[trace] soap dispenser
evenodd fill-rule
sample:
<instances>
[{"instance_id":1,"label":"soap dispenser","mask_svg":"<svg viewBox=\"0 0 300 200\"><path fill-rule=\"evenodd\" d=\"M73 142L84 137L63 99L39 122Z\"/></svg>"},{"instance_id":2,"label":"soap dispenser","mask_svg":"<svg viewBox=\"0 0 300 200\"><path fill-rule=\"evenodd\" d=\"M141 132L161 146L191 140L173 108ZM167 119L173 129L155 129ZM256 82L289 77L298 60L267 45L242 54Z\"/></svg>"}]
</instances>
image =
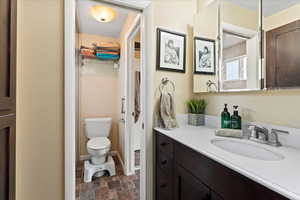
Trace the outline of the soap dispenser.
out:
<instances>
[{"instance_id":1,"label":"soap dispenser","mask_svg":"<svg viewBox=\"0 0 300 200\"><path fill-rule=\"evenodd\" d=\"M231 120L230 113L228 111L227 104L225 104L224 110L221 114L221 128L231 128Z\"/></svg>"},{"instance_id":2,"label":"soap dispenser","mask_svg":"<svg viewBox=\"0 0 300 200\"><path fill-rule=\"evenodd\" d=\"M234 129L238 129L240 130L241 128L242 120L240 115L239 117L238 106L233 106L234 110L233 115L231 117L231 128Z\"/></svg>"}]
</instances>

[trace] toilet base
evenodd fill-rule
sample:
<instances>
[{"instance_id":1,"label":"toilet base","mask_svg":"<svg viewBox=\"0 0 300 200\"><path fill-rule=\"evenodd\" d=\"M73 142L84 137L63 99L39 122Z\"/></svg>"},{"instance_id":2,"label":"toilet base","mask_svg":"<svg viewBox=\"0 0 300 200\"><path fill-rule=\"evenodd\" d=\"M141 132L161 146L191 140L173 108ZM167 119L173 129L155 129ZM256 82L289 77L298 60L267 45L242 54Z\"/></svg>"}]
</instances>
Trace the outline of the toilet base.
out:
<instances>
[{"instance_id":1,"label":"toilet base","mask_svg":"<svg viewBox=\"0 0 300 200\"><path fill-rule=\"evenodd\" d=\"M112 156L108 156L107 162L103 163L104 164L95 165L93 164L88 160L84 162L84 182L87 183L92 181L92 177L94 176L99 177L103 176L105 173L105 171L108 171L110 176L115 176L116 174L115 164L113 159Z\"/></svg>"}]
</instances>

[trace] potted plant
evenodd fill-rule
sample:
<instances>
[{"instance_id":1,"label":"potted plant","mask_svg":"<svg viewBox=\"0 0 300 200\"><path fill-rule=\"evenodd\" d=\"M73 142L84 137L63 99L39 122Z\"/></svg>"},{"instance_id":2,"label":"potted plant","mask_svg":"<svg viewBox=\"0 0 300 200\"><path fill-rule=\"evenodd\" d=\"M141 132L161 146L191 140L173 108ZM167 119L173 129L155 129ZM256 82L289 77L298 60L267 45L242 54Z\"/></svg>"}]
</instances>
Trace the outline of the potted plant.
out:
<instances>
[{"instance_id":1,"label":"potted plant","mask_svg":"<svg viewBox=\"0 0 300 200\"><path fill-rule=\"evenodd\" d=\"M190 125L197 126L201 126L205 125L205 117L204 112L205 114L205 109L207 105L206 101L203 99L192 99L187 102L188 112L188 124Z\"/></svg>"}]
</instances>

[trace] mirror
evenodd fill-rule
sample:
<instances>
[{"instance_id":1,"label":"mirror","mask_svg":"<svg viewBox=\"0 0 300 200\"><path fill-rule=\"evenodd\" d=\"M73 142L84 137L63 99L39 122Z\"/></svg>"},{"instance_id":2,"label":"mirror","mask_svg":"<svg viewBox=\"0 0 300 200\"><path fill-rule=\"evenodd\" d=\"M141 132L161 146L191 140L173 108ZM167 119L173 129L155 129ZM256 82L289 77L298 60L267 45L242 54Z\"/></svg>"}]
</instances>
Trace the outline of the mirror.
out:
<instances>
[{"instance_id":1,"label":"mirror","mask_svg":"<svg viewBox=\"0 0 300 200\"><path fill-rule=\"evenodd\" d=\"M198 12L194 19L194 37L215 42L215 54L208 44L202 41L202 49L197 47L196 38L194 44L194 75L193 79L194 85L194 93L205 92L230 92L256 90L261 90L262 75L261 50L260 51L261 43L260 31L261 23L260 0L245 1L243 0L198 0ZM205 60L210 55L215 58L215 73L198 73L201 62L196 60ZM206 52L208 52L205 56L201 56ZM201 71L211 70L207 68Z\"/></svg>"},{"instance_id":2,"label":"mirror","mask_svg":"<svg viewBox=\"0 0 300 200\"><path fill-rule=\"evenodd\" d=\"M216 92L219 90L218 83L218 44L218 37L219 23L218 19L219 11L219 1L198 0L198 11L194 18L194 62L193 89L194 93L209 92Z\"/></svg>"},{"instance_id":3,"label":"mirror","mask_svg":"<svg viewBox=\"0 0 300 200\"><path fill-rule=\"evenodd\" d=\"M221 52L219 65L220 67L219 73L220 91L239 91L260 90L261 86L261 73L260 50L260 13L259 9L260 5L260 0L247 1L235 0L222 0L220 3L220 46Z\"/></svg>"},{"instance_id":4,"label":"mirror","mask_svg":"<svg viewBox=\"0 0 300 200\"><path fill-rule=\"evenodd\" d=\"M300 87L300 40L300 0L262 0L262 26L264 39L263 46L263 74L266 76L265 87L269 89L280 88L291 88Z\"/></svg>"}]
</instances>

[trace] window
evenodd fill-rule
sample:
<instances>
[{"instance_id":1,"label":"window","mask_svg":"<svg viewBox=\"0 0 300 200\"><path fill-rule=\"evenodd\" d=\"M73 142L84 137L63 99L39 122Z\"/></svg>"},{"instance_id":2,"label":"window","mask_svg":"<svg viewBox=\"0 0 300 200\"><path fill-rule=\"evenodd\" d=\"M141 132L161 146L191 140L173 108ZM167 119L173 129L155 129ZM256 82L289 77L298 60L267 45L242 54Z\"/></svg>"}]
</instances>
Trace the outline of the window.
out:
<instances>
[{"instance_id":1,"label":"window","mask_svg":"<svg viewBox=\"0 0 300 200\"><path fill-rule=\"evenodd\" d=\"M227 60L224 62L225 70L225 78L224 76L225 81L244 80L248 79L247 78L247 58L246 56L242 56L240 57L239 57Z\"/></svg>"}]
</instances>

